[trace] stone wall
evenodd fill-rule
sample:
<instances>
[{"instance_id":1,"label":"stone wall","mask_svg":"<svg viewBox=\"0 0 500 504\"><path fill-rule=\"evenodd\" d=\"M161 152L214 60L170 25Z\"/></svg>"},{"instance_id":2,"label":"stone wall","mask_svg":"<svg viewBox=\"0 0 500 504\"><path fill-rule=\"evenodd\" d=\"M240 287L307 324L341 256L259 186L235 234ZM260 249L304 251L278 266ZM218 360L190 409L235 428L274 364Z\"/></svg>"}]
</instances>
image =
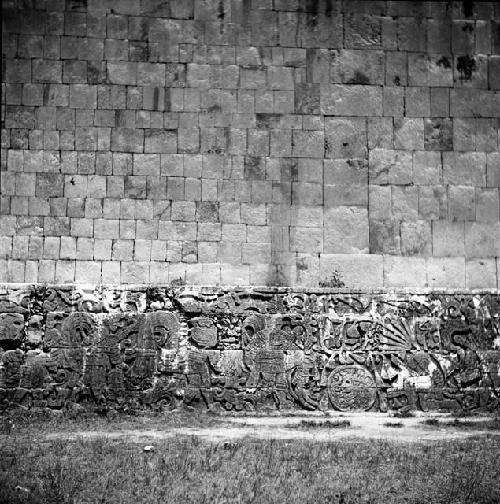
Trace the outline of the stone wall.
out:
<instances>
[{"instance_id":1,"label":"stone wall","mask_svg":"<svg viewBox=\"0 0 500 504\"><path fill-rule=\"evenodd\" d=\"M236 289L148 287L122 288L13 285L0 289L0 408L71 408L132 410L188 407L217 410L291 409L357 411L397 410L500 411L500 295L493 293L373 293L340 292L326 289L294 290L283 288Z\"/></svg>"},{"instance_id":2,"label":"stone wall","mask_svg":"<svg viewBox=\"0 0 500 504\"><path fill-rule=\"evenodd\" d=\"M500 9L497 2L424 2L299 0L7 0L2 2L2 116L0 281L37 283L166 283L181 279L189 283L292 286L345 285L350 288L496 288L498 283L500 158L498 138L500 110Z\"/></svg>"}]
</instances>

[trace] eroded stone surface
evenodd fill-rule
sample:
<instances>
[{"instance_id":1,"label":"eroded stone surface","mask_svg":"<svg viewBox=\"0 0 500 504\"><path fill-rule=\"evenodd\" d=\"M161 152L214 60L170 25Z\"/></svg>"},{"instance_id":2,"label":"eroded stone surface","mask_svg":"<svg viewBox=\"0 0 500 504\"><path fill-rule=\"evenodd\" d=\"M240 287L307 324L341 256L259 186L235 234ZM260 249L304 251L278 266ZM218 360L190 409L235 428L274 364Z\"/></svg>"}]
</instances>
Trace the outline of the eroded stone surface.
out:
<instances>
[{"instance_id":1,"label":"eroded stone surface","mask_svg":"<svg viewBox=\"0 0 500 504\"><path fill-rule=\"evenodd\" d=\"M87 408L142 409L170 409L184 406L224 410L289 409L356 411L381 411L406 409L499 411L500 386L500 294L442 293L413 294L366 292L347 293L322 289L294 290L286 288L239 289L189 287L120 289L103 286L94 288L25 286L0 291L2 338L0 342L0 404L2 408L68 408L77 403Z\"/></svg>"}]
</instances>

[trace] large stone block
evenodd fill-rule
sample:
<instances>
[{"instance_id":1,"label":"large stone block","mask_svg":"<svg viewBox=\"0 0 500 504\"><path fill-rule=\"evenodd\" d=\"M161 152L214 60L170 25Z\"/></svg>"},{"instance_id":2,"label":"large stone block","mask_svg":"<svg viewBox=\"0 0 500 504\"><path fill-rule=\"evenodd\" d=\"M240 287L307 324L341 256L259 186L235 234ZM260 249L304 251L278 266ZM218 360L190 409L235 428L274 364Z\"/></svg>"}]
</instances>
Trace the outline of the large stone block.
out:
<instances>
[{"instance_id":1,"label":"large stone block","mask_svg":"<svg viewBox=\"0 0 500 504\"><path fill-rule=\"evenodd\" d=\"M369 249L369 237L368 214L366 208L350 207L333 207L325 210L324 241L324 253L367 253Z\"/></svg>"},{"instance_id":2,"label":"large stone block","mask_svg":"<svg viewBox=\"0 0 500 504\"><path fill-rule=\"evenodd\" d=\"M139 153L144 152L144 131L130 128L113 128L111 135L111 150L121 152L132 152Z\"/></svg>"},{"instance_id":3,"label":"large stone block","mask_svg":"<svg viewBox=\"0 0 500 504\"><path fill-rule=\"evenodd\" d=\"M381 116L383 111L382 106L382 91L381 87L360 85L354 86L321 84L320 89L320 97L321 113L328 115L355 116Z\"/></svg>"},{"instance_id":4,"label":"large stone block","mask_svg":"<svg viewBox=\"0 0 500 504\"><path fill-rule=\"evenodd\" d=\"M401 150L375 149L369 152L369 168L370 182L374 184L394 184L405 185L411 183L412 175L412 157L410 152Z\"/></svg>"}]
</instances>

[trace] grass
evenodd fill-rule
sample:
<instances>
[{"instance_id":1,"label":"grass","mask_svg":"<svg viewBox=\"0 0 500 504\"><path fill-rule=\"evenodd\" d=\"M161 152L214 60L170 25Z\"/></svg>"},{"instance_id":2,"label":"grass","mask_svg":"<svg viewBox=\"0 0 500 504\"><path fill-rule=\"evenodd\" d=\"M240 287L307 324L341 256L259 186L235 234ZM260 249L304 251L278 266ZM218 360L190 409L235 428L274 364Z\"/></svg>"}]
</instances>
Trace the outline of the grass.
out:
<instances>
[{"instance_id":1,"label":"grass","mask_svg":"<svg viewBox=\"0 0 500 504\"><path fill-rule=\"evenodd\" d=\"M428 426L438 427L442 427L455 428L467 430L488 430L495 431L500 430L500 417L496 417L486 420L479 420L475 421L455 419L451 421L441 421L434 418L430 418L423 421L421 423Z\"/></svg>"},{"instance_id":2,"label":"grass","mask_svg":"<svg viewBox=\"0 0 500 504\"><path fill-rule=\"evenodd\" d=\"M0 502L19 503L148 503L161 502L167 504L181 503L302 504L322 502L340 504L367 503L456 504L461 503L494 504L500 492L500 441L494 436L473 437L451 442L411 443L349 439L321 443L303 440L293 441L245 438L230 442L211 443L194 436L135 443L128 438L112 439L106 437L49 440L44 437L43 433L71 431L76 426L97 430L103 425L103 433L109 426L106 419L59 419L13 427L11 434L0 437ZM113 430L117 430L117 424L135 428L152 428L149 422L159 425L213 424L213 419L204 415L181 415L148 418L118 419L111 423ZM144 444L152 444L155 451L143 452ZM298 424L299 428L315 428L318 422L314 426Z\"/></svg>"},{"instance_id":3,"label":"grass","mask_svg":"<svg viewBox=\"0 0 500 504\"><path fill-rule=\"evenodd\" d=\"M408 418L415 417L415 413L410 410L405 409L401 409L403 410L395 411L392 416L396 418Z\"/></svg>"},{"instance_id":4,"label":"grass","mask_svg":"<svg viewBox=\"0 0 500 504\"><path fill-rule=\"evenodd\" d=\"M299 423L291 424L286 425L287 428L298 429L296 428L305 429L320 429L343 428L347 428L351 426L351 422L346 419L341 420L328 420L321 422L322 421L307 420L303 420Z\"/></svg>"}]
</instances>

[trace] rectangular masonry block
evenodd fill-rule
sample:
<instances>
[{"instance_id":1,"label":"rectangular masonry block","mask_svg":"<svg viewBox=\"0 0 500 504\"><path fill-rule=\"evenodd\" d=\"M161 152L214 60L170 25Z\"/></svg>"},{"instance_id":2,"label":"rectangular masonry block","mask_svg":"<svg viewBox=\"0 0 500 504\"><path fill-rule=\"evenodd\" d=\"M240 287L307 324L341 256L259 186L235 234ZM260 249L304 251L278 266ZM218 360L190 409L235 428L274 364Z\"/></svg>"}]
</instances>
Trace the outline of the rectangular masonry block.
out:
<instances>
[{"instance_id":1,"label":"rectangular masonry block","mask_svg":"<svg viewBox=\"0 0 500 504\"><path fill-rule=\"evenodd\" d=\"M372 86L358 85L354 86L321 84L320 89L320 97L321 113L328 115L357 116L382 116L382 88L377 86Z\"/></svg>"},{"instance_id":2,"label":"rectangular masonry block","mask_svg":"<svg viewBox=\"0 0 500 504\"><path fill-rule=\"evenodd\" d=\"M401 288L408 289L423 288L427 286L426 259L418 257L403 257L388 255L384 255L384 288Z\"/></svg>"},{"instance_id":3,"label":"rectangular masonry block","mask_svg":"<svg viewBox=\"0 0 500 504\"><path fill-rule=\"evenodd\" d=\"M319 275L320 281L327 282L327 285L349 288L350 289L374 289L383 287L383 256L374 254L321 254L319 263L320 267Z\"/></svg>"}]
</instances>

